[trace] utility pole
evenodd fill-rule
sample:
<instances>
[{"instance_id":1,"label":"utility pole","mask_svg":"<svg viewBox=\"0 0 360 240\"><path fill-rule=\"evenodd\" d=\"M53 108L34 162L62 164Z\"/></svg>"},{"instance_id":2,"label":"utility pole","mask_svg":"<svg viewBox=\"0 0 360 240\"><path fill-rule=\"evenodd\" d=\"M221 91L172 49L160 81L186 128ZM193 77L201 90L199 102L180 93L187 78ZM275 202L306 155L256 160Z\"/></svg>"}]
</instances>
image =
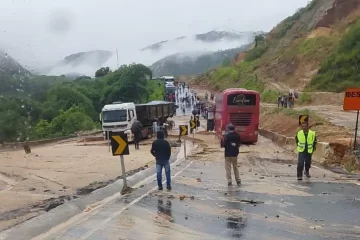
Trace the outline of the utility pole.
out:
<instances>
[{"instance_id":1,"label":"utility pole","mask_svg":"<svg viewBox=\"0 0 360 240\"><path fill-rule=\"evenodd\" d=\"M117 63L117 70L119 68L118 57L118 49L116 49Z\"/></svg>"}]
</instances>

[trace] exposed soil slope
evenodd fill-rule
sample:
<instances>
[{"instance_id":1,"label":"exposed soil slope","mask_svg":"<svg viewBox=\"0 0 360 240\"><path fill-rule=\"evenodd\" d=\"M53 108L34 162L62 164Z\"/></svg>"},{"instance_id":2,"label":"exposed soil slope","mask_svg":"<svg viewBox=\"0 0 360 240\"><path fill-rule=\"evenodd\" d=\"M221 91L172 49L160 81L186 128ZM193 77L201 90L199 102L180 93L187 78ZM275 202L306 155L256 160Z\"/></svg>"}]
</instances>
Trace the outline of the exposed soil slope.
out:
<instances>
[{"instance_id":1,"label":"exposed soil slope","mask_svg":"<svg viewBox=\"0 0 360 240\"><path fill-rule=\"evenodd\" d=\"M244 87L257 90L261 92L267 91L263 98L274 99L278 93L293 89L311 91L321 90L341 92L346 86L360 86L360 81L356 80L352 73L359 60L356 53L352 58L351 50L358 51L355 28L360 28L360 0L314 0L305 7L300 9L293 15L284 20L272 29L263 40L258 40L252 49L245 54L240 52L234 59L232 65L215 69L204 74L195 79L194 83L204 86L211 86L215 91L230 87ZM343 56L339 50L346 47L347 52ZM275 91L269 94L269 88ZM310 102L316 100L311 97ZM336 62L341 63L337 67ZM334 104L340 104L337 100ZM333 76L330 73L334 70ZM350 64L351 60L355 64Z\"/></svg>"}]
</instances>

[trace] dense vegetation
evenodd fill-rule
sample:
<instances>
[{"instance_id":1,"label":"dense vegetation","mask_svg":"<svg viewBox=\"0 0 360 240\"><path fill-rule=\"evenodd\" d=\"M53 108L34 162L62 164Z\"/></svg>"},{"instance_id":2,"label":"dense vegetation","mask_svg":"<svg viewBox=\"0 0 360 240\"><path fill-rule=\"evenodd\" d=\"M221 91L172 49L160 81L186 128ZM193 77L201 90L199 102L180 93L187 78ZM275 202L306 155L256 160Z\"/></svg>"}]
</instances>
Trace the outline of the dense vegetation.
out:
<instances>
[{"instance_id":1,"label":"dense vegetation","mask_svg":"<svg viewBox=\"0 0 360 240\"><path fill-rule=\"evenodd\" d=\"M195 56L190 56L191 54L184 53L180 54L175 54L164 58L154 63L150 68L153 70L154 76L160 77L161 76L172 75L176 76L183 75L187 75L187 76L200 74L205 72L215 67L221 66L224 62L228 62L232 59L240 52L249 49L250 45L247 45L237 48L214 52L202 54Z\"/></svg>"},{"instance_id":2,"label":"dense vegetation","mask_svg":"<svg viewBox=\"0 0 360 240\"><path fill-rule=\"evenodd\" d=\"M334 52L328 56L321 66L319 70L317 75L313 78L310 85L312 88L327 91L334 91L339 92L343 91L346 87L360 87L360 21L357 21L345 34L342 38L338 46Z\"/></svg>"},{"instance_id":3,"label":"dense vegetation","mask_svg":"<svg viewBox=\"0 0 360 240\"><path fill-rule=\"evenodd\" d=\"M72 81L62 77L31 76L33 77L14 76L13 78L6 78L0 77L1 81L0 110L0 142L31 140L69 135L81 131L93 130L99 127L98 119L102 106L115 101L132 102L138 103L153 100L158 100L162 99L164 92L163 88L160 88L157 81L149 81L152 77L152 73L150 69L141 64L122 65L118 70L113 72L100 70L102 76L94 79L82 78Z\"/></svg>"}]
</instances>

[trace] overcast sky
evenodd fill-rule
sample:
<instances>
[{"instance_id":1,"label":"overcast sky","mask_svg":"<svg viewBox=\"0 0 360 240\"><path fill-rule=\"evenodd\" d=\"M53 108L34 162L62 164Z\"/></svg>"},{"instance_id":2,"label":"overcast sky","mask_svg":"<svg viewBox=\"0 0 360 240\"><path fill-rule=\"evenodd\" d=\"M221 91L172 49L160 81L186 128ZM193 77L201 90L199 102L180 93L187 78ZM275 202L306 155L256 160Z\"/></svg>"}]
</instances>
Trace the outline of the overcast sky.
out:
<instances>
[{"instance_id":1,"label":"overcast sky","mask_svg":"<svg viewBox=\"0 0 360 240\"><path fill-rule=\"evenodd\" d=\"M239 31L268 31L283 19L292 14L300 7L305 6L309 0L183 0L179 1L167 0L0 0L0 47L25 64L29 65L44 64L62 59L63 57L72 53L97 49L109 50L114 51L117 47L120 53L124 51L129 52L158 41L205 32L214 29L233 29Z\"/></svg>"}]
</instances>

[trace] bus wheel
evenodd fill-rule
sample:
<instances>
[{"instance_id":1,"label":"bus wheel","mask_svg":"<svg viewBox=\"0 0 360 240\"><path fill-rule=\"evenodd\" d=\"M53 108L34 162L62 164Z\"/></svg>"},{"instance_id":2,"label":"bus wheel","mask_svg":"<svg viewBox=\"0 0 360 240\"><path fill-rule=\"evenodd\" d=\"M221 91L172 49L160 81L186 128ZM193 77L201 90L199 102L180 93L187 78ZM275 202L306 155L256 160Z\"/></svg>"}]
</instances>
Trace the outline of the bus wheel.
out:
<instances>
[{"instance_id":1,"label":"bus wheel","mask_svg":"<svg viewBox=\"0 0 360 240\"><path fill-rule=\"evenodd\" d=\"M153 136L152 132L151 134L150 132L147 137L149 139L151 139Z\"/></svg>"}]
</instances>

